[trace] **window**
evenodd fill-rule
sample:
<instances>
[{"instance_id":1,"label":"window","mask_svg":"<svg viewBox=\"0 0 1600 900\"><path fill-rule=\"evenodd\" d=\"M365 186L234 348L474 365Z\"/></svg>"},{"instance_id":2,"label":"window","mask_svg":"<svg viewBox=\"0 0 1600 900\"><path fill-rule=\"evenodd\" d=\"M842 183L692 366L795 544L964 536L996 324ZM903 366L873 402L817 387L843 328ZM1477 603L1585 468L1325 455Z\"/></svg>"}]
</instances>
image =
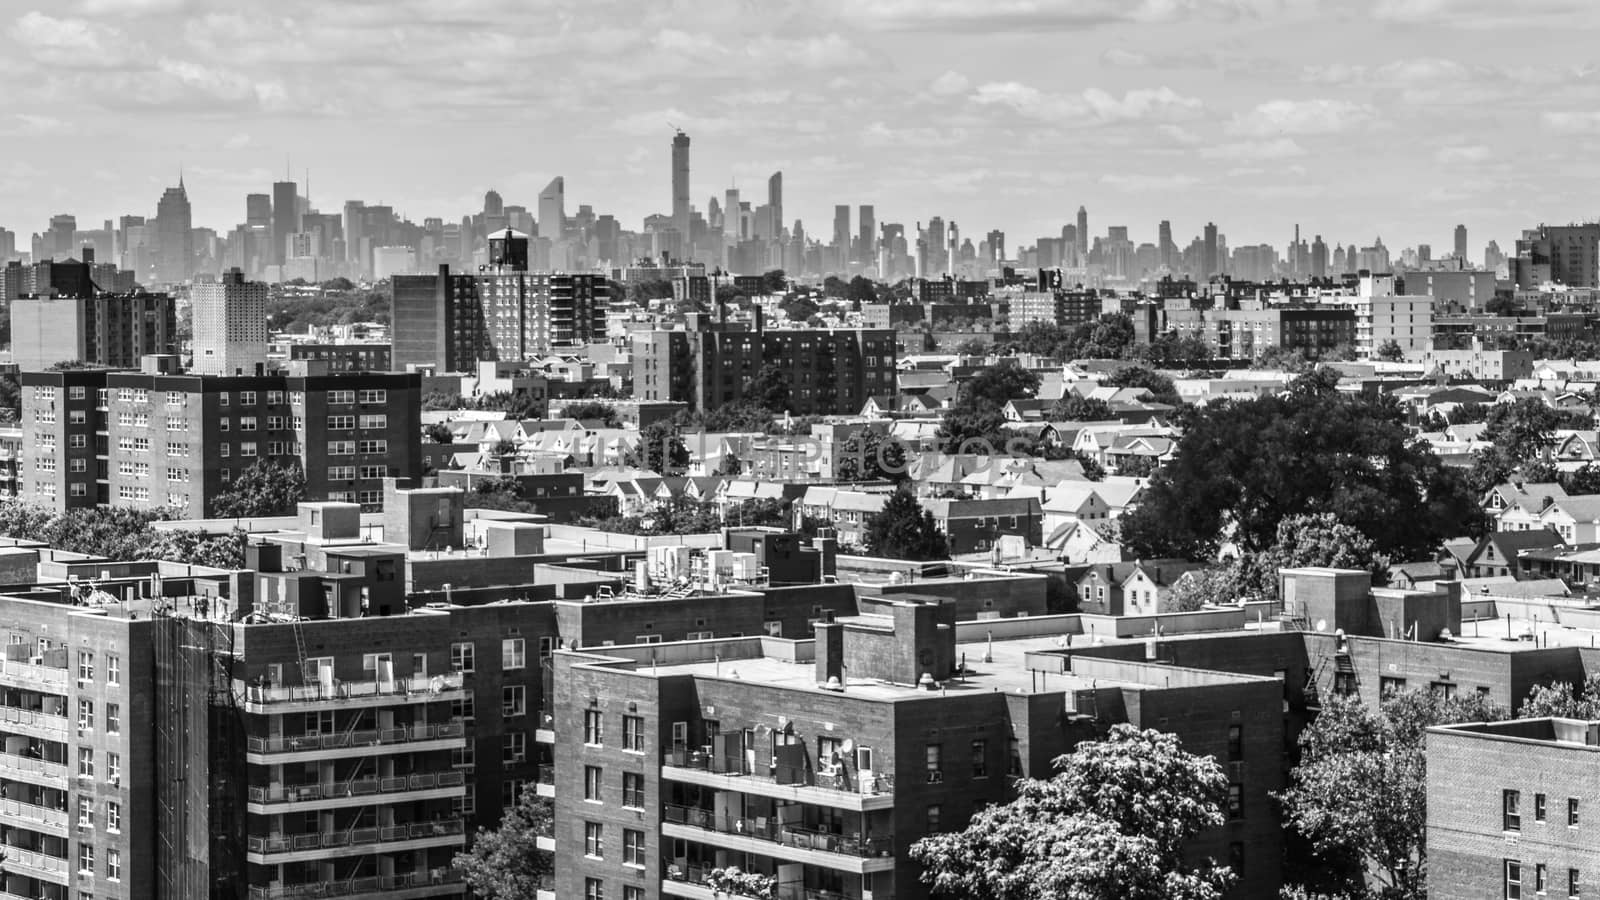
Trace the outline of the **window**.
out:
<instances>
[{"instance_id":1,"label":"window","mask_svg":"<svg viewBox=\"0 0 1600 900\"><path fill-rule=\"evenodd\" d=\"M507 685L502 688L502 716L507 717L521 716L526 714L525 695L525 687L521 685Z\"/></svg>"},{"instance_id":2,"label":"window","mask_svg":"<svg viewBox=\"0 0 1600 900\"><path fill-rule=\"evenodd\" d=\"M644 799L643 776L639 773L628 772L623 774L622 795L622 806L641 810L644 806Z\"/></svg>"},{"instance_id":3,"label":"window","mask_svg":"<svg viewBox=\"0 0 1600 900\"><path fill-rule=\"evenodd\" d=\"M1573 868L1568 868L1568 894L1569 898L1577 898L1581 897L1581 874L1579 869Z\"/></svg>"},{"instance_id":4,"label":"window","mask_svg":"<svg viewBox=\"0 0 1600 900\"><path fill-rule=\"evenodd\" d=\"M364 404L380 404L386 402L386 390L382 389L364 389L359 392L360 396L360 402Z\"/></svg>"},{"instance_id":5,"label":"window","mask_svg":"<svg viewBox=\"0 0 1600 900\"><path fill-rule=\"evenodd\" d=\"M256 416L240 417L240 431L245 432L253 432L257 430L258 425Z\"/></svg>"},{"instance_id":6,"label":"window","mask_svg":"<svg viewBox=\"0 0 1600 900\"><path fill-rule=\"evenodd\" d=\"M121 772L120 757L120 753L108 752L106 757L107 761L107 780L113 785L120 785L120 776Z\"/></svg>"},{"instance_id":7,"label":"window","mask_svg":"<svg viewBox=\"0 0 1600 900\"><path fill-rule=\"evenodd\" d=\"M458 642L451 645L451 664L453 672L470 673L474 671L474 645L469 642Z\"/></svg>"},{"instance_id":8,"label":"window","mask_svg":"<svg viewBox=\"0 0 1600 900\"><path fill-rule=\"evenodd\" d=\"M1355 694L1357 690L1355 677L1354 673L1342 672L1335 672L1333 690L1336 695L1347 696Z\"/></svg>"},{"instance_id":9,"label":"window","mask_svg":"<svg viewBox=\"0 0 1600 900\"><path fill-rule=\"evenodd\" d=\"M356 476L356 467L348 465L340 465L336 466L330 466L327 471L327 476L329 480L334 481L353 480Z\"/></svg>"},{"instance_id":10,"label":"window","mask_svg":"<svg viewBox=\"0 0 1600 900\"><path fill-rule=\"evenodd\" d=\"M78 810L77 823L79 827L92 828L94 824L94 802L91 798L85 797L80 797L78 801Z\"/></svg>"},{"instance_id":11,"label":"window","mask_svg":"<svg viewBox=\"0 0 1600 900\"><path fill-rule=\"evenodd\" d=\"M1456 694L1457 687L1454 683L1440 681L1430 682L1429 690L1434 693L1445 699L1453 698Z\"/></svg>"},{"instance_id":12,"label":"window","mask_svg":"<svg viewBox=\"0 0 1600 900\"><path fill-rule=\"evenodd\" d=\"M926 811L926 830L929 832L935 832L939 830L941 826L942 816L942 806L938 804L932 804L927 806Z\"/></svg>"},{"instance_id":13,"label":"window","mask_svg":"<svg viewBox=\"0 0 1600 900\"><path fill-rule=\"evenodd\" d=\"M525 639L519 637L502 639L502 669L522 669L526 666L525 649Z\"/></svg>"},{"instance_id":14,"label":"window","mask_svg":"<svg viewBox=\"0 0 1600 900\"><path fill-rule=\"evenodd\" d=\"M942 781L942 744L930 743L925 746L925 766L928 783L937 783Z\"/></svg>"},{"instance_id":15,"label":"window","mask_svg":"<svg viewBox=\"0 0 1600 900\"><path fill-rule=\"evenodd\" d=\"M119 881L121 874L121 865L120 850L113 848L108 848L106 859L106 876L108 880L115 881Z\"/></svg>"},{"instance_id":16,"label":"window","mask_svg":"<svg viewBox=\"0 0 1600 900\"><path fill-rule=\"evenodd\" d=\"M1542 793L1536 793L1534 803L1534 820L1541 823L1546 821L1547 814L1546 805L1546 795Z\"/></svg>"},{"instance_id":17,"label":"window","mask_svg":"<svg viewBox=\"0 0 1600 900\"><path fill-rule=\"evenodd\" d=\"M79 748L78 761L78 777L93 779L95 775L94 754L93 748Z\"/></svg>"},{"instance_id":18,"label":"window","mask_svg":"<svg viewBox=\"0 0 1600 900\"><path fill-rule=\"evenodd\" d=\"M1008 741L1008 768L1007 775L1015 777L1021 777L1024 775L1020 750L1019 740L1011 737Z\"/></svg>"},{"instance_id":19,"label":"window","mask_svg":"<svg viewBox=\"0 0 1600 900\"><path fill-rule=\"evenodd\" d=\"M256 457L258 454L258 446L257 442L251 441L249 442L241 442L240 447L240 457Z\"/></svg>"},{"instance_id":20,"label":"window","mask_svg":"<svg viewBox=\"0 0 1600 900\"><path fill-rule=\"evenodd\" d=\"M461 699L452 701L451 713L453 718L469 722L475 719L475 698L473 694L467 693Z\"/></svg>"},{"instance_id":21,"label":"window","mask_svg":"<svg viewBox=\"0 0 1600 900\"><path fill-rule=\"evenodd\" d=\"M94 676L93 653L81 650L78 654L78 681L92 681Z\"/></svg>"},{"instance_id":22,"label":"window","mask_svg":"<svg viewBox=\"0 0 1600 900\"><path fill-rule=\"evenodd\" d=\"M1228 816L1231 821L1244 818L1242 783L1230 783L1228 789L1228 799L1227 804Z\"/></svg>"},{"instance_id":23,"label":"window","mask_svg":"<svg viewBox=\"0 0 1600 900\"><path fill-rule=\"evenodd\" d=\"M1545 863L1538 863L1535 867L1535 892L1538 894L1544 894L1547 889L1547 867Z\"/></svg>"},{"instance_id":24,"label":"window","mask_svg":"<svg viewBox=\"0 0 1600 900\"><path fill-rule=\"evenodd\" d=\"M380 479L388 477L388 467L384 465L364 465L359 467L358 477L362 479Z\"/></svg>"},{"instance_id":25,"label":"window","mask_svg":"<svg viewBox=\"0 0 1600 900\"><path fill-rule=\"evenodd\" d=\"M341 456L354 455L356 451L354 441L328 441L328 454L331 456Z\"/></svg>"},{"instance_id":26,"label":"window","mask_svg":"<svg viewBox=\"0 0 1600 900\"><path fill-rule=\"evenodd\" d=\"M95 853L93 845L85 843L80 845L79 862L79 871L85 874L93 876L95 869Z\"/></svg>"},{"instance_id":27,"label":"window","mask_svg":"<svg viewBox=\"0 0 1600 900\"><path fill-rule=\"evenodd\" d=\"M388 444L387 440L362 440L357 442L358 448L358 452L362 454L383 454L388 452Z\"/></svg>"},{"instance_id":28,"label":"window","mask_svg":"<svg viewBox=\"0 0 1600 900\"><path fill-rule=\"evenodd\" d=\"M585 856L598 859L603 858L603 826L599 823L585 823Z\"/></svg>"},{"instance_id":29,"label":"window","mask_svg":"<svg viewBox=\"0 0 1600 900\"><path fill-rule=\"evenodd\" d=\"M257 395L255 391L240 391L239 396L240 406L254 406L257 402Z\"/></svg>"},{"instance_id":30,"label":"window","mask_svg":"<svg viewBox=\"0 0 1600 900\"><path fill-rule=\"evenodd\" d=\"M603 880L594 878L585 878L584 900L604 900Z\"/></svg>"},{"instance_id":31,"label":"window","mask_svg":"<svg viewBox=\"0 0 1600 900\"><path fill-rule=\"evenodd\" d=\"M1579 802L1577 798L1569 798L1567 801L1567 823L1569 827L1576 827L1579 823Z\"/></svg>"},{"instance_id":32,"label":"window","mask_svg":"<svg viewBox=\"0 0 1600 900\"><path fill-rule=\"evenodd\" d=\"M329 390L326 395L328 404L332 405L343 404L351 404L355 402L355 392L352 390Z\"/></svg>"},{"instance_id":33,"label":"window","mask_svg":"<svg viewBox=\"0 0 1600 900\"><path fill-rule=\"evenodd\" d=\"M1504 790L1502 802L1503 808L1503 831L1520 831L1521 824L1520 807L1520 792L1515 790Z\"/></svg>"},{"instance_id":34,"label":"window","mask_svg":"<svg viewBox=\"0 0 1600 900\"><path fill-rule=\"evenodd\" d=\"M358 426L362 429L383 429L387 427L387 418L386 414L373 414L371 415L361 415L358 419Z\"/></svg>"},{"instance_id":35,"label":"window","mask_svg":"<svg viewBox=\"0 0 1600 900\"><path fill-rule=\"evenodd\" d=\"M1234 724L1228 726L1228 761L1235 762L1242 760L1243 753L1242 742L1242 725Z\"/></svg>"},{"instance_id":36,"label":"window","mask_svg":"<svg viewBox=\"0 0 1600 900\"><path fill-rule=\"evenodd\" d=\"M94 725L94 704L92 700L86 699L80 699L78 702L78 718L77 727L81 730L87 731L93 729Z\"/></svg>"},{"instance_id":37,"label":"window","mask_svg":"<svg viewBox=\"0 0 1600 900\"><path fill-rule=\"evenodd\" d=\"M107 703L105 711L106 729L108 733L115 734L120 732L120 704L116 703Z\"/></svg>"},{"instance_id":38,"label":"window","mask_svg":"<svg viewBox=\"0 0 1600 900\"><path fill-rule=\"evenodd\" d=\"M584 717L584 743L590 745L601 745L603 741L603 724L602 713L598 710L585 710Z\"/></svg>"},{"instance_id":39,"label":"window","mask_svg":"<svg viewBox=\"0 0 1600 900\"><path fill-rule=\"evenodd\" d=\"M327 428L330 430L351 430L355 428L356 422L356 417L352 415L331 415L327 417Z\"/></svg>"},{"instance_id":40,"label":"window","mask_svg":"<svg viewBox=\"0 0 1600 900\"><path fill-rule=\"evenodd\" d=\"M1232 842L1229 846L1229 866L1235 876L1238 877L1243 875L1244 867L1244 846L1242 842Z\"/></svg>"},{"instance_id":41,"label":"window","mask_svg":"<svg viewBox=\"0 0 1600 900\"><path fill-rule=\"evenodd\" d=\"M624 887L623 900L645 900L644 888L642 887L629 885Z\"/></svg>"},{"instance_id":42,"label":"window","mask_svg":"<svg viewBox=\"0 0 1600 900\"><path fill-rule=\"evenodd\" d=\"M584 800L594 802L601 802L601 785L603 778L603 768L595 766L585 766Z\"/></svg>"},{"instance_id":43,"label":"window","mask_svg":"<svg viewBox=\"0 0 1600 900\"><path fill-rule=\"evenodd\" d=\"M108 801L106 805L106 830L113 832L120 832L121 828L121 807L119 802L115 801Z\"/></svg>"},{"instance_id":44,"label":"window","mask_svg":"<svg viewBox=\"0 0 1600 900\"><path fill-rule=\"evenodd\" d=\"M507 764L520 763L526 761L526 733L522 731L510 731L503 734L503 754L502 761Z\"/></svg>"},{"instance_id":45,"label":"window","mask_svg":"<svg viewBox=\"0 0 1600 900\"><path fill-rule=\"evenodd\" d=\"M987 778L987 740L972 740L971 745L972 778Z\"/></svg>"},{"instance_id":46,"label":"window","mask_svg":"<svg viewBox=\"0 0 1600 900\"><path fill-rule=\"evenodd\" d=\"M624 865L639 867L644 867L646 863L645 840L644 831L625 829L623 833L623 848L624 852L623 861Z\"/></svg>"},{"instance_id":47,"label":"window","mask_svg":"<svg viewBox=\"0 0 1600 900\"><path fill-rule=\"evenodd\" d=\"M453 767L470 768L474 766L475 760L474 742L468 741L464 746L452 750L452 760L451 764Z\"/></svg>"}]
</instances>

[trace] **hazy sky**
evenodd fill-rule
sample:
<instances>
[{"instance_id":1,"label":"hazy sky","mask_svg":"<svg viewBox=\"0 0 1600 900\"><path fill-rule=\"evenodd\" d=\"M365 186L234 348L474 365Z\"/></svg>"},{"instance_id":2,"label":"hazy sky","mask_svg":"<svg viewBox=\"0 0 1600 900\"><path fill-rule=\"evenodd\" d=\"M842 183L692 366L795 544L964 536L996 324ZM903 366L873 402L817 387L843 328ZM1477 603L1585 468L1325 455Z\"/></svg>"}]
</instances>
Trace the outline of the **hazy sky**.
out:
<instances>
[{"instance_id":1,"label":"hazy sky","mask_svg":"<svg viewBox=\"0 0 1600 900\"><path fill-rule=\"evenodd\" d=\"M535 209L537 189L564 174L570 213L583 201L637 229L644 215L669 209L669 122L693 136L693 201L700 207L732 183L760 195L769 171L785 171L785 218L803 217L811 234L830 236L833 204L875 203L880 222L954 219L969 236L999 226L1013 248L1054 232L1084 203L1094 234L1126 224L1136 240L1154 240L1157 220L1171 218L1180 245L1212 218L1231 243L1287 243L1295 222L1333 242L1431 243L1442 256L1457 222L1468 224L1475 259L1491 236L1507 249L1522 226L1592 217L1595 162L1583 160L1600 136L1600 6L1589 0L332 0L0 0L0 73L8 87L0 134L0 224L26 235L44 229L50 213L74 212L83 228L122 213L149 214L182 165L197 224L225 230L244 219L244 193L266 190L290 157L296 181L309 167L313 202L328 212L349 199L391 203L415 220L477 211L486 188Z\"/></svg>"}]
</instances>

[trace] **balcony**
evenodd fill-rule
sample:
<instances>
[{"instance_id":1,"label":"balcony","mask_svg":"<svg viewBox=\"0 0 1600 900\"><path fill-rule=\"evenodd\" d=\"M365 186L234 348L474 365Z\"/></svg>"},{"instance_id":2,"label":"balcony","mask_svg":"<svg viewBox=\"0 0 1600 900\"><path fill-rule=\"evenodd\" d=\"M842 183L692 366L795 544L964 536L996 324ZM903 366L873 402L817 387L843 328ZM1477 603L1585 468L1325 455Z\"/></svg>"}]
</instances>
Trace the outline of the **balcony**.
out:
<instances>
[{"instance_id":1,"label":"balcony","mask_svg":"<svg viewBox=\"0 0 1600 900\"><path fill-rule=\"evenodd\" d=\"M464 698L464 679L462 673L447 673L426 678L398 678L379 681L338 681L288 686L267 686L235 680L235 690L245 697L246 711L254 713L290 713L320 710L330 706L376 706L449 701Z\"/></svg>"},{"instance_id":2,"label":"balcony","mask_svg":"<svg viewBox=\"0 0 1600 900\"><path fill-rule=\"evenodd\" d=\"M538 766L536 778L536 792L539 797L554 797L555 767L549 763Z\"/></svg>"},{"instance_id":3,"label":"balcony","mask_svg":"<svg viewBox=\"0 0 1600 900\"><path fill-rule=\"evenodd\" d=\"M858 833L836 834L780 823L767 818L749 818L715 815L712 811L668 804L664 807L663 836L697 841L794 862L801 862L861 874L892 869L894 865L892 841L886 838L864 838ZM720 836L713 840L706 840L712 834Z\"/></svg>"},{"instance_id":4,"label":"balcony","mask_svg":"<svg viewBox=\"0 0 1600 900\"><path fill-rule=\"evenodd\" d=\"M662 776L666 779L720 789L861 812L893 808L894 778L888 774L853 775L844 769L815 769L807 766L753 765L743 757L723 757L704 752L675 748L664 751Z\"/></svg>"},{"instance_id":5,"label":"balcony","mask_svg":"<svg viewBox=\"0 0 1600 900\"><path fill-rule=\"evenodd\" d=\"M382 827L360 828L324 833L253 835L247 838L247 855L250 862L267 865L317 861L331 857L343 857L376 853L394 853L434 846L445 846L465 843L464 825L459 818L432 822Z\"/></svg>"},{"instance_id":6,"label":"balcony","mask_svg":"<svg viewBox=\"0 0 1600 900\"><path fill-rule=\"evenodd\" d=\"M460 871L439 869L430 872L360 878L334 882L321 882L265 887L250 887L248 895L249 900L322 900L326 898L343 898L347 900L359 900L366 897L405 900L414 897L431 897L453 888L458 893L465 890Z\"/></svg>"},{"instance_id":7,"label":"balcony","mask_svg":"<svg viewBox=\"0 0 1600 900\"><path fill-rule=\"evenodd\" d=\"M764 898L746 898L739 894L718 893L711 888L708 878L711 867L689 865L686 870L670 864L664 874L661 883L662 894L692 900L764 900ZM839 892L804 887L780 882L776 887L775 900L861 900Z\"/></svg>"},{"instance_id":8,"label":"balcony","mask_svg":"<svg viewBox=\"0 0 1600 900\"><path fill-rule=\"evenodd\" d=\"M465 746L465 725L458 722L445 723L385 729L344 731L340 733L269 737L250 736L247 740L247 760L254 763L285 764L300 761L316 761L324 759L399 752L423 752L431 750L456 749Z\"/></svg>"},{"instance_id":9,"label":"balcony","mask_svg":"<svg viewBox=\"0 0 1600 900\"><path fill-rule=\"evenodd\" d=\"M31 689L47 690L53 693L61 692L68 684L68 672L66 668L48 666L21 660L5 659L0 666L0 683Z\"/></svg>"},{"instance_id":10,"label":"balcony","mask_svg":"<svg viewBox=\"0 0 1600 900\"><path fill-rule=\"evenodd\" d=\"M5 824L67 837L68 829L68 813L64 810L57 810L17 800L0 798L0 817L14 821Z\"/></svg>"},{"instance_id":11,"label":"balcony","mask_svg":"<svg viewBox=\"0 0 1600 900\"><path fill-rule=\"evenodd\" d=\"M251 811L272 814L294 813L307 809L365 805L375 802L405 802L462 796L466 773L458 771L387 778L365 777L340 783L291 785L252 786L248 789Z\"/></svg>"},{"instance_id":12,"label":"balcony","mask_svg":"<svg viewBox=\"0 0 1600 900\"><path fill-rule=\"evenodd\" d=\"M63 787L70 776L66 765L32 757L0 752L0 777L53 787Z\"/></svg>"},{"instance_id":13,"label":"balcony","mask_svg":"<svg viewBox=\"0 0 1600 900\"><path fill-rule=\"evenodd\" d=\"M69 866L67 860L36 851L26 850L10 845L5 845L0 848L5 853L5 870L63 885L67 885Z\"/></svg>"},{"instance_id":14,"label":"balcony","mask_svg":"<svg viewBox=\"0 0 1600 900\"><path fill-rule=\"evenodd\" d=\"M8 706L0 706L0 724L23 735L41 737L56 741L64 741L69 730L69 720L63 715L54 715L41 711Z\"/></svg>"}]
</instances>

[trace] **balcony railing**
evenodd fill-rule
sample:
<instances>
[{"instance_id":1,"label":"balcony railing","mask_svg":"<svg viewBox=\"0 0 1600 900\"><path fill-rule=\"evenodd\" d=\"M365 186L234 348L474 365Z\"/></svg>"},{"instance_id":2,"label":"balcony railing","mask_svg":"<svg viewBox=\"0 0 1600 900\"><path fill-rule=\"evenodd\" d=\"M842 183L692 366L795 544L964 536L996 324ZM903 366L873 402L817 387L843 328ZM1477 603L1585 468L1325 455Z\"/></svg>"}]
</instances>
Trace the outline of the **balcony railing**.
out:
<instances>
[{"instance_id":1,"label":"balcony railing","mask_svg":"<svg viewBox=\"0 0 1600 900\"><path fill-rule=\"evenodd\" d=\"M319 882L269 887L251 887L248 894L249 900L316 900L372 893L388 892L420 887L442 887L461 884L462 876L459 870L447 869L436 869L429 872L359 878L334 882Z\"/></svg>"},{"instance_id":2,"label":"balcony railing","mask_svg":"<svg viewBox=\"0 0 1600 900\"><path fill-rule=\"evenodd\" d=\"M713 811L669 804L664 807L664 820L669 823L682 824L708 831L757 839L788 846L863 858L889 856L892 852L892 840L885 838L862 838L859 833L832 833L781 823L766 817L749 818L730 816L717 816Z\"/></svg>"},{"instance_id":3,"label":"balcony railing","mask_svg":"<svg viewBox=\"0 0 1600 900\"><path fill-rule=\"evenodd\" d=\"M0 673L11 679L58 688L65 687L68 681L68 670L63 667L53 667L12 659L5 659L0 667Z\"/></svg>"},{"instance_id":4,"label":"balcony railing","mask_svg":"<svg viewBox=\"0 0 1600 900\"><path fill-rule=\"evenodd\" d=\"M360 730L337 733L270 737L250 736L247 741L248 751L256 753L282 753L397 744L457 738L465 735L465 726L458 722L445 723L376 730Z\"/></svg>"},{"instance_id":5,"label":"balcony railing","mask_svg":"<svg viewBox=\"0 0 1600 900\"><path fill-rule=\"evenodd\" d=\"M37 758L7 753L0 753L0 776L16 773L26 773L54 779L64 779L68 777L68 767L63 763L52 762Z\"/></svg>"},{"instance_id":6,"label":"balcony railing","mask_svg":"<svg viewBox=\"0 0 1600 900\"><path fill-rule=\"evenodd\" d=\"M850 773L842 767L816 769L806 766L752 765L743 757L726 757L674 747L663 752L663 764L724 775L746 777L777 784L813 787L860 795L888 795L894 793L894 777L888 774L859 775Z\"/></svg>"},{"instance_id":7,"label":"balcony railing","mask_svg":"<svg viewBox=\"0 0 1600 900\"><path fill-rule=\"evenodd\" d=\"M8 706L0 706L0 723L27 726L65 736L69 728L69 720L63 715L54 715L41 711Z\"/></svg>"},{"instance_id":8,"label":"balcony railing","mask_svg":"<svg viewBox=\"0 0 1600 900\"><path fill-rule=\"evenodd\" d=\"M551 764L543 764L537 767L537 783L544 784L553 785L555 781L555 767Z\"/></svg>"},{"instance_id":9,"label":"balcony railing","mask_svg":"<svg viewBox=\"0 0 1600 900\"><path fill-rule=\"evenodd\" d=\"M335 832L297 834L291 835L277 834L248 837L248 852L269 854L302 852L356 846L399 842L464 834L463 824L458 818L434 822L369 828L360 828Z\"/></svg>"},{"instance_id":10,"label":"balcony railing","mask_svg":"<svg viewBox=\"0 0 1600 900\"><path fill-rule=\"evenodd\" d=\"M249 787L249 799L254 802L299 802L428 790L461 786L465 784L465 772L453 771L434 774L423 774L406 777L367 777L340 783L291 785L253 786Z\"/></svg>"},{"instance_id":11,"label":"balcony railing","mask_svg":"<svg viewBox=\"0 0 1600 900\"><path fill-rule=\"evenodd\" d=\"M423 678L397 678L380 681L334 681L328 684L317 682L308 685L268 686L257 684L242 685L248 703L263 704L359 700L373 697L408 696L425 697L432 694L463 689L464 681L462 673L446 673Z\"/></svg>"},{"instance_id":12,"label":"balcony railing","mask_svg":"<svg viewBox=\"0 0 1600 900\"><path fill-rule=\"evenodd\" d=\"M66 859L48 855L41 852L23 849L10 845L2 845L0 849L4 854L9 869L13 866L64 875L68 870L68 863Z\"/></svg>"},{"instance_id":13,"label":"balcony railing","mask_svg":"<svg viewBox=\"0 0 1600 900\"><path fill-rule=\"evenodd\" d=\"M68 824L68 813L64 810L57 810L18 800L0 798L0 815L64 829Z\"/></svg>"},{"instance_id":14,"label":"balcony railing","mask_svg":"<svg viewBox=\"0 0 1600 900\"><path fill-rule=\"evenodd\" d=\"M799 885L779 882L775 887L775 900L861 900L841 892L812 888L806 888ZM665 879L672 882L695 885L708 889L713 889L708 876L714 867L710 865L690 865L685 868L680 868L676 865L668 865L664 875ZM742 900L745 895L735 894L727 894L728 900ZM766 900L766 898L751 898L751 900Z\"/></svg>"}]
</instances>

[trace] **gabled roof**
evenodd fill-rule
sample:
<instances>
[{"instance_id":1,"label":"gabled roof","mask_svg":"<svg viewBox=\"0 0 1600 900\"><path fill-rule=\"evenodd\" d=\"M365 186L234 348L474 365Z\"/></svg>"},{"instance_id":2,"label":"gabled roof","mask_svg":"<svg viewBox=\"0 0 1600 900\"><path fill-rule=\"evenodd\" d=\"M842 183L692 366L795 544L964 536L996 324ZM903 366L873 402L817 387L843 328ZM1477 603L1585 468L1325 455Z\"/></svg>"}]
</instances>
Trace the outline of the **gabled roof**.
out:
<instances>
[{"instance_id":1,"label":"gabled roof","mask_svg":"<svg viewBox=\"0 0 1600 900\"><path fill-rule=\"evenodd\" d=\"M1577 522L1591 522L1600 523L1600 495L1578 495L1556 500L1543 514L1547 516L1557 511L1564 513Z\"/></svg>"},{"instance_id":2,"label":"gabled roof","mask_svg":"<svg viewBox=\"0 0 1600 900\"><path fill-rule=\"evenodd\" d=\"M922 506L938 519L969 518L1010 515L1015 516L1037 515L1039 511L1038 501L1030 498L998 498L994 499L935 499L923 501Z\"/></svg>"}]
</instances>

